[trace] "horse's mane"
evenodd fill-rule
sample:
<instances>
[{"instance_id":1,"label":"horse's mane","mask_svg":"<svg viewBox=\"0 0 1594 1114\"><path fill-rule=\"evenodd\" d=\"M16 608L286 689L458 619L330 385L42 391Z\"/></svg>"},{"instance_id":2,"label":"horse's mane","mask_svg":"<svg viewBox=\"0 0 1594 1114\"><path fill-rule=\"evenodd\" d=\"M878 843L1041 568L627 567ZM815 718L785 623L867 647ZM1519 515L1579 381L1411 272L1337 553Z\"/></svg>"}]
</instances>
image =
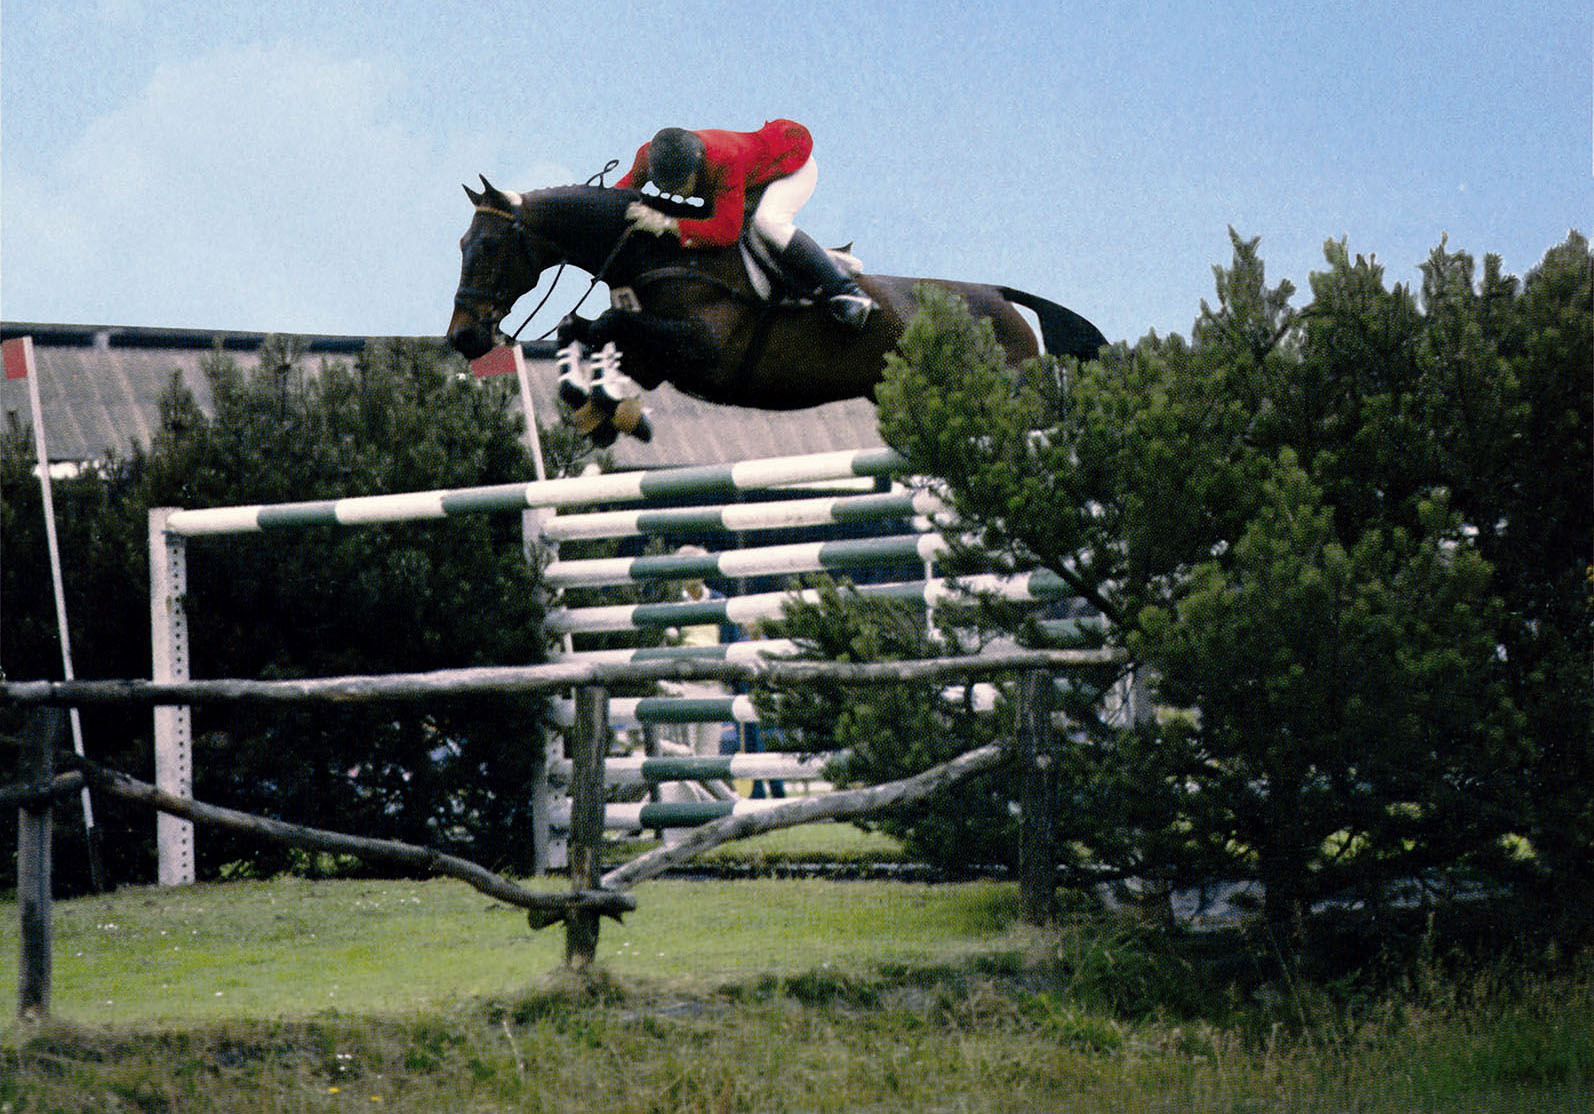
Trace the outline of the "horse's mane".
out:
<instances>
[{"instance_id":1,"label":"horse's mane","mask_svg":"<svg viewBox=\"0 0 1594 1114\"><path fill-rule=\"evenodd\" d=\"M583 254L601 260L626 228L625 211L630 204L639 200L671 216L692 218L706 216L707 208L632 189L586 185L568 185L525 192L521 196L530 225L550 238L574 247L579 244ZM682 257L684 250L670 237L634 236L625 253L634 262L638 255L653 266Z\"/></svg>"},{"instance_id":2,"label":"horse's mane","mask_svg":"<svg viewBox=\"0 0 1594 1114\"><path fill-rule=\"evenodd\" d=\"M557 209L565 213L575 210L587 210L588 214L623 214L625 208L634 201L646 201L649 206L673 217L698 218L706 216L709 210L701 203L695 204L658 194L627 188L584 185L567 185L524 192L520 195L526 202Z\"/></svg>"}]
</instances>

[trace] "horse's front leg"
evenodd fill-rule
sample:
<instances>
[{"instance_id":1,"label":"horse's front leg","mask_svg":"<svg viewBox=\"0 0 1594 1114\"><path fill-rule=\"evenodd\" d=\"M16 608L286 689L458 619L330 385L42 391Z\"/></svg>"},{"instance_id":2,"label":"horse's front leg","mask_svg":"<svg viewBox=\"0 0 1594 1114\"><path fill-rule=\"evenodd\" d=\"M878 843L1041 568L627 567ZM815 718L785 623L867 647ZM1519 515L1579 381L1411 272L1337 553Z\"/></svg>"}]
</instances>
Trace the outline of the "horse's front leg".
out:
<instances>
[{"instance_id":1,"label":"horse's front leg","mask_svg":"<svg viewBox=\"0 0 1594 1114\"><path fill-rule=\"evenodd\" d=\"M581 318L579 315L572 313L561 319L556 328L556 346L561 349L566 347L573 341L580 342L584 347L593 348L592 331L595 324L594 320Z\"/></svg>"},{"instance_id":2,"label":"horse's front leg","mask_svg":"<svg viewBox=\"0 0 1594 1114\"><path fill-rule=\"evenodd\" d=\"M647 390L654 389L666 380L684 375L691 381L717 365L719 349L708 329L701 322L673 319L635 311L610 309L589 325L587 345L596 348L612 340L623 353L623 371Z\"/></svg>"}]
</instances>

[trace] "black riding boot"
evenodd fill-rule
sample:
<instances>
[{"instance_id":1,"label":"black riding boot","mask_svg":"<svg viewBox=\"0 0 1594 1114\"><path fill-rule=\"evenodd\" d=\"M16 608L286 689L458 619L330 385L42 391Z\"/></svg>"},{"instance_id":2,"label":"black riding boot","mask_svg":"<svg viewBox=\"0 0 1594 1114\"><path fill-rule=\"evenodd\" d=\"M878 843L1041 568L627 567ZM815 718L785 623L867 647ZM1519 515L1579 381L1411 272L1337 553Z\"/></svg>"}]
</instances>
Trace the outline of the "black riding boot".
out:
<instances>
[{"instance_id":1,"label":"black riding boot","mask_svg":"<svg viewBox=\"0 0 1594 1114\"><path fill-rule=\"evenodd\" d=\"M855 329L862 329L875 304L862 290L853 278L839 269L824 249L803 231L797 230L779 257L780 263L805 284L816 289L825 300L831 315L841 322Z\"/></svg>"}]
</instances>

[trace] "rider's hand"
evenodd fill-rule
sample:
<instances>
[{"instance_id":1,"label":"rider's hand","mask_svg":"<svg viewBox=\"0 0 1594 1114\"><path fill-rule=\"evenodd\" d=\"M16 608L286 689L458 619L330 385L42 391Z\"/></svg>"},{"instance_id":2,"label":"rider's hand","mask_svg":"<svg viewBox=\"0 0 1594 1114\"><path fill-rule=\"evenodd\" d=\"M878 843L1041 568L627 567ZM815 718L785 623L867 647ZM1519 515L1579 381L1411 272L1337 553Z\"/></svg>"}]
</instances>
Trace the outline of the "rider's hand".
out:
<instances>
[{"instance_id":1,"label":"rider's hand","mask_svg":"<svg viewBox=\"0 0 1594 1114\"><path fill-rule=\"evenodd\" d=\"M642 202L633 202L627 207L626 216L634 228L656 235L672 234L679 235L679 227L677 219L664 214Z\"/></svg>"}]
</instances>

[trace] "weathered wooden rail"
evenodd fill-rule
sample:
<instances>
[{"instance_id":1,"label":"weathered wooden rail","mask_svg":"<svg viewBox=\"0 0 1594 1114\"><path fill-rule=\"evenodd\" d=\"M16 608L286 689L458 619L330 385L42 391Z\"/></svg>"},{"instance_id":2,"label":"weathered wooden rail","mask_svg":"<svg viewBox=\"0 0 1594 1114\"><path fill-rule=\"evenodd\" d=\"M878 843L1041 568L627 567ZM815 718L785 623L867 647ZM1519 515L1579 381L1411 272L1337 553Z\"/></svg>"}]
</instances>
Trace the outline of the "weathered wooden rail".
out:
<instances>
[{"instance_id":1,"label":"weathered wooden rail","mask_svg":"<svg viewBox=\"0 0 1594 1114\"><path fill-rule=\"evenodd\" d=\"M1042 649L878 663L845 663L767 659L665 658L628 662L574 660L527 666L483 667L398 674L276 680L218 679L163 681L142 680L0 681L0 702L55 706L114 704L156 706L207 703L350 703L426 699L446 695L502 695L549 692L565 688L665 680L710 681L796 685L824 682L861 686L898 682L932 682L1037 669L1055 671L1112 667L1121 660L1120 652L1109 649L1061 650Z\"/></svg>"}]
</instances>

